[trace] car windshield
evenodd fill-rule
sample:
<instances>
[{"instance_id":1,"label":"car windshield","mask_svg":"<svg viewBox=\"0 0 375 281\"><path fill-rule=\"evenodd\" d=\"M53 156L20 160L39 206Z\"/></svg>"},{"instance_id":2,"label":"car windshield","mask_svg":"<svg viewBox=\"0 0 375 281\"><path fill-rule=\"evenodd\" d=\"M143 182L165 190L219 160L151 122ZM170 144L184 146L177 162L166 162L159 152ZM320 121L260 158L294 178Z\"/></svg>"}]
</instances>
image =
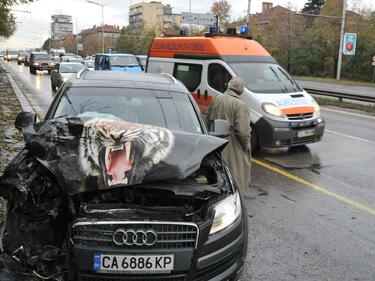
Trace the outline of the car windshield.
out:
<instances>
[{"instance_id":1,"label":"car windshield","mask_svg":"<svg viewBox=\"0 0 375 281\"><path fill-rule=\"evenodd\" d=\"M25 56L29 54L26 52L20 52L19 55L21 56Z\"/></svg>"},{"instance_id":2,"label":"car windshield","mask_svg":"<svg viewBox=\"0 0 375 281\"><path fill-rule=\"evenodd\" d=\"M230 63L230 65L236 74L243 79L248 89L255 93L290 93L302 91L302 90L289 74L278 65L273 63L252 63L245 62L241 63Z\"/></svg>"},{"instance_id":3,"label":"car windshield","mask_svg":"<svg viewBox=\"0 0 375 281\"><path fill-rule=\"evenodd\" d=\"M51 58L49 54L35 54L34 57L35 60L50 60Z\"/></svg>"},{"instance_id":4,"label":"car windshield","mask_svg":"<svg viewBox=\"0 0 375 281\"><path fill-rule=\"evenodd\" d=\"M16 51L8 51L7 53L10 55L16 55L19 53Z\"/></svg>"},{"instance_id":5,"label":"car windshield","mask_svg":"<svg viewBox=\"0 0 375 281\"><path fill-rule=\"evenodd\" d=\"M188 95L180 93L153 90L149 90L125 88L107 88L75 87L66 89L54 113L53 118L79 115L88 117L103 116L110 116L130 122L150 125L168 128L172 130L176 130L199 134L203 133L199 120Z\"/></svg>"},{"instance_id":6,"label":"car windshield","mask_svg":"<svg viewBox=\"0 0 375 281\"><path fill-rule=\"evenodd\" d=\"M110 59L110 65L113 66L139 66L139 65L136 58L132 56L111 56Z\"/></svg>"},{"instance_id":7,"label":"car windshield","mask_svg":"<svg viewBox=\"0 0 375 281\"><path fill-rule=\"evenodd\" d=\"M80 70L84 68L84 65L80 63L73 63L71 64L60 64L60 73L76 73L80 71Z\"/></svg>"}]
</instances>

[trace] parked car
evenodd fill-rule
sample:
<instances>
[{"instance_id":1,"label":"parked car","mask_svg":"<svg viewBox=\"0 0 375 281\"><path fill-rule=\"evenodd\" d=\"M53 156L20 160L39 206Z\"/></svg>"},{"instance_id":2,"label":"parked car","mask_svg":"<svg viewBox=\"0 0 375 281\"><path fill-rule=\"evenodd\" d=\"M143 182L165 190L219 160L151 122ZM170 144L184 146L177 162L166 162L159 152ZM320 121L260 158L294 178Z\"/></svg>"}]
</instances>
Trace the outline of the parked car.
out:
<instances>
[{"instance_id":1,"label":"parked car","mask_svg":"<svg viewBox=\"0 0 375 281\"><path fill-rule=\"evenodd\" d=\"M18 65L22 65L20 64L25 63L25 59L28 54L29 56L29 52L19 52L17 56L17 61Z\"/></svg>"},{"instance_id":2,"label":"parked car","mask_svg":"<svg viewBox=\"0 0 375 281\"><path fill-rule=\"evenodd\" d=\"M97 54L95 58L95 70L100 70L121 71L125 71L133 73L139 73L143 72L135 56L131 54Z\"/></svg>"},{"instance_id":3,"label":"parked car","mask_svg":"<svg viewBox=\"0 0 375 281\"><path fill-rule=\"evenodd\" d=\"M5 54L5 61L8 61L17 60L18 52L19 51L13 51L7 50Z\"/></svg>"},{"instance_id":4,"label":"parked car","mask_svg":"<svg viewBox=\"0 0 375 281\"><path fill-rule=\"evenodd\" d=\"M63 83L67 80L74 74L78 72L84 68L84 65L80 63L71 63L63 62L61 63L57 63L54 67L51 73L51 86L52 90L56 90L56 88L60 88Z\"/></svg>"},{"instance_id":5,"label":"parked car","mask_svg":"<svg viewBox=\"0 0 375 281\"><path fill-rule=\"evenodd\" d=\"M146 69L146 65L148 56L144 55L136 55L136 57L140 66L141 66L142 70L145 70Z\"/></svg>"},{"instance_id":6,"label":"parked car","mask_svg":"<svg viewBox=\"0 0 375 281\"><path fill-rule=\"evenodd\" d=\"M43 122L35 123L35 114L23 112L16 118L16 128L22 128L27 147L13 160L0 179L0 195L8 199L8 204L3 241L4 254L0 256L3 281L14 280L30 281L34 277L52 281L91 280L238 280L244 264L247 247L247 215L241 195L227 168L222 163L220 152L226 144L226 140L209 135L197 106L187 89L170 75L132 74L122 72L94 71L82 70L77 76L66 82L55 97ZM229 133L230 126L226 121L217 120L213 135L222 136Z\"/></svg>"},{"instance_id":7,"label":"parked car","mask_svg":"<svg viewBox=\"0 0 375 281\"><path fill-rule=\"evenodd\" d=\"M55 65L50 55L46 53L40 52L31 52L30 57L30 63L29 61L30 67L30 73L35 74L38 69L40 71L47 70L49 74L51 73L52 69Z\"/></svg>"},{"instance_id":8,"label":"parked car","mask_svg":"<svg viewBox=\"0 0 375 281\"><path fill-rule=\"evenodd\" d=\"M5 53L5 51L0 51L0 59L4 59Z\"/></svg>"}]
</instances>

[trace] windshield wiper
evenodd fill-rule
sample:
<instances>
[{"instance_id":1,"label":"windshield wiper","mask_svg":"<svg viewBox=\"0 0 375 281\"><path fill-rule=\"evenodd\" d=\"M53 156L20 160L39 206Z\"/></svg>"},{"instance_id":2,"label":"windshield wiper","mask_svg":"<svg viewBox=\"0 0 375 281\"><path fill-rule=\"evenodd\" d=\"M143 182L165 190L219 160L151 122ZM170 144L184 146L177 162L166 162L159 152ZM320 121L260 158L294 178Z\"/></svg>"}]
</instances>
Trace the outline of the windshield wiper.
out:
<instances>
[{"instance_id":1,"label":"windshield wiper","mask_svg":"<svg viewBox=\"0 0 375 281\"><path fill-rule=\"evenodd\" d=\"M287 93L288 91L287 87L286 86L282 81L278 75L277 74L275 70L270 66L269 67L270 69L274 74L283 87L282 91L283 93Z\"/></svg>"}]
</instances>

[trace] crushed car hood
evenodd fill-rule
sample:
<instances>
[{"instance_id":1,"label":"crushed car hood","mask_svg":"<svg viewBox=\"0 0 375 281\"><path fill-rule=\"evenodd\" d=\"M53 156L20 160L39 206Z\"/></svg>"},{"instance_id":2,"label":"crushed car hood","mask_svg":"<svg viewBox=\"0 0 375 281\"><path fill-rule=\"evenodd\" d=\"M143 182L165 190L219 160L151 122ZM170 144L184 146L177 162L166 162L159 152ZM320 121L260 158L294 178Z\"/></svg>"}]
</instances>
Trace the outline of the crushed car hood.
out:
<instances>
[{"instance_id":1,"label":"crushed car hood","mask_svg":"<svg viewBox=\"0 0 375 281\"><path fill-rule=\"evenodd\" d=\"M180 180L186 178L200 168L201 163L205 156L213 152L222 150L228 141L207 135L200 135L177 131L172 131L168 129L154 126L136 124L123 121L117 121L101 118L75 118L63 118L36 123L24 128L23 132L26 143L26 149L42 164L55 175L61 187L67 194L72 195L82 192L107 189L122 186L136 185L143 183L165 180Z\"/></svg>"}]
</instances>

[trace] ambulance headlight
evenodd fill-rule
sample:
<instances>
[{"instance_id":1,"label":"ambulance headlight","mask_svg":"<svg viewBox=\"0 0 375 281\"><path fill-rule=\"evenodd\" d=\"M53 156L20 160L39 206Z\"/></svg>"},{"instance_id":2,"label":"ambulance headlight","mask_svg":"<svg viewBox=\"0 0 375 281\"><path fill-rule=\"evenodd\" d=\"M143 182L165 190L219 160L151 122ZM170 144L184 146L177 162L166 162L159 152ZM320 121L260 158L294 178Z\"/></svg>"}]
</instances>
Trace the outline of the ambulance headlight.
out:
<instances>
[{"instance_id":1,"label":"ambulance headlight","mask_svg":"<svg viewBox=\"0 0 375 281\"><path fill-rule=\"evenodd\" d=\"M269 103L263 103L262 107L265 112L271 115L279 117L284 117L284 115L280 108L279 109L276 105Z\"/></svg>"},{"instance_id":2,"label":"ambulance headlight","mask_svg":"<svg viewBox=\"0 0 375 281\"><path fill-rule=\"evenodd\" d=\"M240 196L238 192L234 194L229 196L218 203L216 205L214 208L215 210L215 214L212 226L211 225L210 235L224 229L230 226L235 222L237 218L239 218L242 212L241 201Z\"/></svg>"},{"instance_id":3,"label":"ambulance headlight","mask_svg":"<svg viewBox=\"0 0 375 281\"><path fill-rule=\"evenodd\" d=\"M314 99L312 103L313 103L314 110L316 114L320 115L320 107L318 103L317 103Z\"/></svg>"}]
</instances>

